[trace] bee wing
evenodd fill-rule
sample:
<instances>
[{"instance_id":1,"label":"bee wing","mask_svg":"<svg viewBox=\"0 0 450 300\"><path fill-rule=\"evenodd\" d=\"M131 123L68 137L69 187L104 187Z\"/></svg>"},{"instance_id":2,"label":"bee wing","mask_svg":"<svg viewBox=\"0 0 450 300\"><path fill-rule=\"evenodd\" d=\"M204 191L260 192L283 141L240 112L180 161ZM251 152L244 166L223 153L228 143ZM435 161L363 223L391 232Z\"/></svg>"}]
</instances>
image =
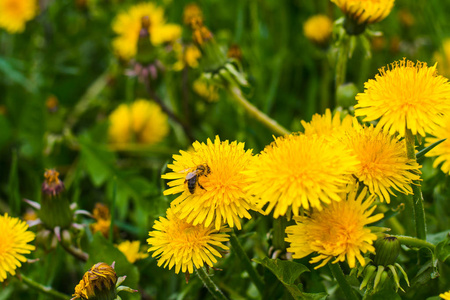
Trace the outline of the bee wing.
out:
<instances>
[{"instance_id":1,"label":"bee wing","mask_svg":"<svg viewBox=\"0 0 450 300\"><path fill-rule=\"evenodd\" d=\"M178 173L188 173L191 169L192 171L192 168L188 168L177 172Z\"/></svg>"},{"instance_id":2,"label":"bee wing","mask_svg":"<svg viewBox=\"0 0 450 300\"><path fill-rule=\"evenodd\" d=\"M185 180L189 180L195 177L196 175L197 177L197 172L193 171L195 172L191 172L187 174Z\"/></svg>"}]
</instances>

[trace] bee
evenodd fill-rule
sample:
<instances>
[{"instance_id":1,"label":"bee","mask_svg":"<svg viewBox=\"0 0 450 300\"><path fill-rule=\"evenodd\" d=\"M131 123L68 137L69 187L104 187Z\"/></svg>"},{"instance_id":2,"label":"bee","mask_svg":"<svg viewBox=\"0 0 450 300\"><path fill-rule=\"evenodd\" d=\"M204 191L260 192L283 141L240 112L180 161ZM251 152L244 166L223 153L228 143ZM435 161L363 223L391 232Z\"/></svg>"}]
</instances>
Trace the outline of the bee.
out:
<instances>
[{"instance_id":1,"label":"bee","mask_svg":"<svg viewBox=\"0 0 450 300\"><path fill-rule=\"evenodd\" d=\"M210 167L206 164L200 164L202 165L198 165L194 171L188 173L185 178L185 183L187 182L188 187L190 194L194 194L197 184L200 188L204 189L204 187L200 184L199 179L199 177L203 176L207 177L207 175L211 173Z\"/></svg>"}]
</instances>

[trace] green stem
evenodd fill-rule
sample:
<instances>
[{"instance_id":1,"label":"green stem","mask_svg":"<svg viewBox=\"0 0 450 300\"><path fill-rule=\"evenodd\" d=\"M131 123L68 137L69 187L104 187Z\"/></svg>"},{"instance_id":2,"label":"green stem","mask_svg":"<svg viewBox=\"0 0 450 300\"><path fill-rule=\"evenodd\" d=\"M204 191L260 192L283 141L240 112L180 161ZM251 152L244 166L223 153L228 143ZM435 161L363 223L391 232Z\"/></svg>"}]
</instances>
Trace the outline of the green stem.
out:
<instances>
[{"instance_id":1,"label":"green stem","mask_svg":"<svg viewBox=\"0 0 450 300\"><path fill-rule=\"evenodd\" d=\"M330 73L330 68L328 60L326 58L322 58L321 71L320 95L320 103L319 112L324 113L327 108L330 108L330 97L329 92L330 84L329 86L331 74Z\"/></svg>"},{"instance_id":2,"label":"green stem","mask_svg":"<svg viewBox=\"0 0 450 300\"><path fill-rule=\"evenodd\" d=\"M117 185L117 179L115 176L113 179L112 204L111 205L111 219L109 231L109 240L112 244L113 243L114 237L114 227L115 217L116 205Z\"/></svg>"},{"instance_id":3,"label":"green stem","mask_svg":"<svg viewBox=\"0 0 450 300\"><path fill-rule=\"evenodd\" d=\"M253 282L262 295L263 294L264 288L265 285L263 280L260 276L256 271L251 262L249 258L242 247L234 232L230 236L230 242L233 248L248 274L250 278Z\"/></svg>"},{"instance_id":4,"label":"green stem","mask_svg":"<svg viewBox=\"0 0 450 300\"><path fill-rule=\"evenodd\" d=\"M216 284L212 281L210 277L206 272L204 268L202 267L203 268L196 269L197 274L200 279L201 279L205 286L211 294L215 299L224 300L228 300L228 299L222 292Z\"/></svg>"},{"instance_id":5,"label":"green stem","mask_svg":"<svg viewBox=\"0 0 450 300\"><path fill-rule=\"evenodd\" d=\"M345 276L339 264L340 263L333 263L329 262L328 265L334 277L337 281L347 300L358 300L358 298L354 293L352 288L345 277Z\"/></svg>"},{"instance_id":6,"label":"green stem","mask_svg":"<svg viewBox=\"0 0 450 300\"><path fill-rule=\"evenodd\" d=\"M339 87L340 86L345 83L347 64L350 47L350 38L346 33L342 38L341 44L340 44L337 58L336 69L336 75L335 79L336 83L336 92Z\"/></svg>"},{"instance_id":7,"label":"green stem","mask_svg":"<svg viewBox=\"0 0 450 300\"><path fill-rule=\"evenodd\" d=\"M30 287L44 294L52 296L55 298L60 299L66 300L70 299L70 296L62 293L55 290L50 287L48 287L36 282L30 278L29 278L22 274L20 274L20 277L23 283L27 284Z\"/></svg>"},{"instance_id":8,"label":"green stem","mask_svg":"<svg viewBox=\"0 0 450 300\"><path fill-rule=\"evenodd\" d=\"M241 89L236 85L230 85L227 89L228 91L233 97L236 101L237 104L244 108L249 115L257 120L270 129L275 133L281 135L285 135L291 133L289 131L268 116L262 112L252 104L246 100L242 93Z\"/></svg>"},{"instance_id":9,"label":"green stem","mask_svg":"<svg viewBox=\"0 0 450 300\"><path fill-rule=\"evenodd\" d=\"M427 232L424 206L424 202L420 185L420 181L413 181L411 185L413 193L412 198L413 205L414 211L414 215L416 230L416 234L419 239L426 240L426 230ZM407 155L408 158L416 161L415 148L415 137L409 129L406 129L405 136Z\"/></svg>"},{"instance_id":10,"label":"green stem","mask_svg":"<svg viewBox=\"0 0 450 300\"><path fill-rule=\"evenodd\" d=\"M396 235L392 235L395 237L400 241L400 243L410 247L425 248L427 248L434 252L435 248L435 245L432 244L421 239L416 238L408 236Z\"/></svg>"},{"instance_id":11,"label":"green stem","mask_svg":"<svg viewBox=\"0 0 450 300\"><path fill-rule=\"evenodd\" d=\"M286 245L285 238L286 234L285 232L287 224L287 220L285 216L278 216L280 217L274 219L273 222L273 241L272 243L275 250L280 250L285 251L286 249Z\"/></svg>"}]
</instances>

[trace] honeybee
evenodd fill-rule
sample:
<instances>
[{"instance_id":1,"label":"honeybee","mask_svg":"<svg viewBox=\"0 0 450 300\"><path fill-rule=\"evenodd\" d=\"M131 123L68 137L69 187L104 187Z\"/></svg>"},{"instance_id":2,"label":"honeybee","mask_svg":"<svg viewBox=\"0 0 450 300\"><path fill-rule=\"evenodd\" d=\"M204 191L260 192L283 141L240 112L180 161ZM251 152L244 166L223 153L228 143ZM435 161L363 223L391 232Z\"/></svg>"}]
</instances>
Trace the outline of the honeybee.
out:
<instances>
[{"instance_id":1,"label":"honeybee","mask_svg":"<svg viewBox=\"0 0 450 300\"><path fill-rule=\"evenodd\" d=\"M198 165L194 171L188 173L185 178L185 183L187 182L188 187L190 194L194 194L197 184L200 188L204 189L204 187L200 184L199 180L198 180L200 176L204 176L207 177L207 175L211 173L210 167L206 164L200 164L202 165Z\"/></svg>"}]
</instances>

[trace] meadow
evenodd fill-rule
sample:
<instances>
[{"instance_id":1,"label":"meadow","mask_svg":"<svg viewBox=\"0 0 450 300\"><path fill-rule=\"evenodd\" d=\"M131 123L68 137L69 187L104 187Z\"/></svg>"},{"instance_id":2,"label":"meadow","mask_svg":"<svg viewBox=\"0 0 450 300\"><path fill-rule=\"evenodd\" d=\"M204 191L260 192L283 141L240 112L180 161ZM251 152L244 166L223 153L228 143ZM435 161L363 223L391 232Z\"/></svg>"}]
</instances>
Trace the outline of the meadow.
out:
<instances>
[{"instance_id":1,"label":"meadow","mask_svg":"<svg viewBox=\"0 0 450 300\"><path fill-rule=\"evenodd\" d=\"M13 299L145 299L251 299L348 299L405 299L450 300L450 1L435 0L228 0L163 0L145 1L117 0L0 0L0 300Z\"/></svg>"}]
</instances>

